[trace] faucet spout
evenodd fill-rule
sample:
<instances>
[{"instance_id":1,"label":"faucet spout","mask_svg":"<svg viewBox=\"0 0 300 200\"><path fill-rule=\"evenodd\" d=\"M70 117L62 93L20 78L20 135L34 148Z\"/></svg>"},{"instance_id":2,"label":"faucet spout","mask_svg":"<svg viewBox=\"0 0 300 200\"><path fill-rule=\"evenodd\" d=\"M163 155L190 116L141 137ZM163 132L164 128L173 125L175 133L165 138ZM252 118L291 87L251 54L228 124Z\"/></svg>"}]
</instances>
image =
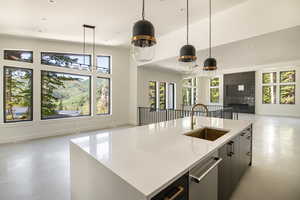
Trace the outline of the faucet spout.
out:
<instances>
[{"instance_id":1,"label":"faucet spout","mask_svg":"<svg viewBox=\"0 0 300 200\"><path fill-rule=\"evenodd\" d=\"M203 107L206 113L207 118L208 117L208 113L209 114L207 106L206 106L203 104L196 104L192 107L191 114L191 128L193 131L194 127L194 120L195 108L199 107Z\"/></svg>"}]
</instances>

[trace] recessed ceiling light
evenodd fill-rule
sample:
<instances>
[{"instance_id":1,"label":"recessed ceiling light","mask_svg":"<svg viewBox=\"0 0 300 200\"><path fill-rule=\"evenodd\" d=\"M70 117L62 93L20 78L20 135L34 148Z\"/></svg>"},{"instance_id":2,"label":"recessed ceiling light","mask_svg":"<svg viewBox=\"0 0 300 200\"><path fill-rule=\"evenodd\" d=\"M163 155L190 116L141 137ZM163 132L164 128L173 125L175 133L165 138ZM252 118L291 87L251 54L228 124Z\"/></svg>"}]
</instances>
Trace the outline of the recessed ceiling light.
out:
<instances>
[{"instance_id":1,"label":"recessed ceiling light","mask_svg":"<svg viewBox=\"0 0 300 200\"><path fill-rule=\"evenodd\" d=\"M48 19L44 17L40 19L43 21L46 21Z\"/></svg>"}]
</instances>

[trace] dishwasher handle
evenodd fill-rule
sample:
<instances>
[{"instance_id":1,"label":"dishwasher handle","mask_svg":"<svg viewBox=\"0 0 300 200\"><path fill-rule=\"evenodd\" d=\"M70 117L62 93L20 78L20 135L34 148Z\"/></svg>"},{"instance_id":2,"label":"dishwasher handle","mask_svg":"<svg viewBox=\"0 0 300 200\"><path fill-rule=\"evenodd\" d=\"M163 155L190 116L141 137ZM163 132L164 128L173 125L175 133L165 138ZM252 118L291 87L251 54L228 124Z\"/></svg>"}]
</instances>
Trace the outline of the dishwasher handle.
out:
<instances>
[{"instance_id":1,"label":"dishwasher handle","mask_svg":"<svg viewBox=\"0 0 300 200\"><path fill-rule=\"evenodd\" d=\"M198 183L203 179L217 166L218 166L219 163L222 162L223 159L218 157L214 157L213 160L215 160L214 164L213 164L203 173L199 176L198 176L191 174L189 175L192 180L197 183Z\"/></svg>"}]
</instances>

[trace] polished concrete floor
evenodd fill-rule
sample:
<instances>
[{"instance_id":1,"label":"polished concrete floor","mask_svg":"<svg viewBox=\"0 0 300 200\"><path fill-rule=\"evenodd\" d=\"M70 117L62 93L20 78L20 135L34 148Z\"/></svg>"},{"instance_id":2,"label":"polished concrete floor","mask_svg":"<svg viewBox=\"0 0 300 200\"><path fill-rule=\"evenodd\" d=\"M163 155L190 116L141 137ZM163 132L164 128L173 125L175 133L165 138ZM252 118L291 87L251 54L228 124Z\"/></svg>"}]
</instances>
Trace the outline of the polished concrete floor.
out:
<instances>
[{"instance_id":1,"label":"polished concrete floor","mask_svg":"<svg viewBox=\"0 0 300 200\"><path fill-rule=\"evenodd\" d=\"M232 196L232 200L300 200L300 119L263 116L245 115L239 116L244 119L250 119L254 121L254 149L253 165L247 172L242 179L237 189ZM13 144L0 145L0 200L70 200L69 154L68 143L71 138L78 137L78 135L72 136L55 137ZM105 132L105 130L96 132Z\"/></svg>"}]
</instances>

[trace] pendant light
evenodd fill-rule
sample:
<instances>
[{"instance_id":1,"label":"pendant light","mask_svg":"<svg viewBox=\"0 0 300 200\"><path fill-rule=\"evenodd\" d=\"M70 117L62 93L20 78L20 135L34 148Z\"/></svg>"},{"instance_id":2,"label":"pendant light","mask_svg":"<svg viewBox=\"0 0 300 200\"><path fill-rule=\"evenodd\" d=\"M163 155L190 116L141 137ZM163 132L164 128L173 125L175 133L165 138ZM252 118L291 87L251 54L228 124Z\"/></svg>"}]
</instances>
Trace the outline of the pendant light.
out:
<instances>
[{"instance_id":1,"label":"pendant light","mask_svg":"<svg viewBox=\"0 0 300 200\"><path fill-rule=\"evenodd\" d=\"M207 58L204 62L203 70L202 70L204 75L210 77L212 77L216 75L217 71L217 61L216 59L212 57L211 52L212 52L211 37L211 27L212 11L211 0L209 0L209 58Z\"/></svg>"},{"instance_id":2,"label":"pendant light","mask_svg":"<svg viewBox=\"0 0 300 200\"><path fill-rule=\"evenodd\" d=\"M197 58L196 55L196 50L194 46L189 44L189 0L187 0L187 13L186 11L187 17L186 15L187 24L186 29L187 27L186 34L186 45L182 46L180 50L180 55L178 60L180 64L181 65L186 67L191 68L194 66L195 66L195 62Z\"/></svg>"},{"instance_id":3,"label":"pendant light","mask_svg":"<svg viewBox=\"0 0 300 200\"><path fill-rule=\"evenodd\" d=\"M133 28L133 33L131 42L132 46L132 54L135 60L139 62L145 62L150 61L154 58L155 50L156 39L155 36L155 30L153 25L150 21L146 20L145 19L145 0L142 0L142 20L137 21L134 25Z\"/></svg>"}]
</instances>

